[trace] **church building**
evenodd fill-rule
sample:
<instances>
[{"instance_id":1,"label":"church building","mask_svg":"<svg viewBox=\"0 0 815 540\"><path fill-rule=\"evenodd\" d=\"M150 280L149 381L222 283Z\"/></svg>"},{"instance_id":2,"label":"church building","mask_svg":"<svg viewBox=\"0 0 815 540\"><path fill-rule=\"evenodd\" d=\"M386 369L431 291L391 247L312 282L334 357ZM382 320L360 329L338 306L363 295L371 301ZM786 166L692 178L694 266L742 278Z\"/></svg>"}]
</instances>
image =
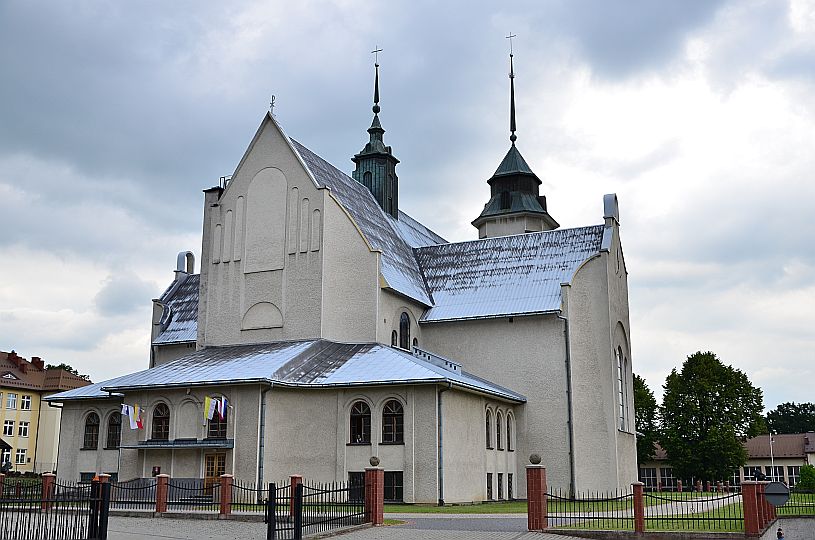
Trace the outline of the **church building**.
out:
<instances>
[{"instance_id":1,"label":"church building","mask_svg":"<svg viewBox=\"0 0 815 540\"><path fill-rule=\"evenodd\" d=\"M213 481L226 472L243 481L271 482L296 474L315 481L358 481L374 455L385 470L385 499L413 503L462 503L526 497L525 470L530 453L540 454L553 488L608 491L637 481L627 278L620 238L620 219L616 195L598 196L597 224L562 229L549 212L540 180L516 148L514 72L511 68L510 148L488 183L489 198L473 223L475 240L451 243L407 214L399 203L398 158L386 143L380 117L378 63L369 140L354 157L350 176L286 134L271 113L266 113L232 177L204 191L200 273L191 252L179 253L173 282L154 304L148 369L49 397L63 406L57 476L78 480L100 473L114 473L122 481L155 473Z\"/></svg>"}]
</instances>

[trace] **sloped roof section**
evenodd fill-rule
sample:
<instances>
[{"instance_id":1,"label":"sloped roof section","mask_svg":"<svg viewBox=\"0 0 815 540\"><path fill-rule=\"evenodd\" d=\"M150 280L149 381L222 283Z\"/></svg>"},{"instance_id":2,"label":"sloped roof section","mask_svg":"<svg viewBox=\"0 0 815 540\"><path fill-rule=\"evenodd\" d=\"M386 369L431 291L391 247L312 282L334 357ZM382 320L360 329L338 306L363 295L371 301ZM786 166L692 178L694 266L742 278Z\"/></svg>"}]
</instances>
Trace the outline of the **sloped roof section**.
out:
<instances>
[{"instance_id":1,"label":"sloped roof section","mask_svg":"<svg viewBox=\"0 0 815 540\"><path fill-rule=\"evenodd\" d=\"M580 264L600 251L604 225L556 230L418 248L415 252L435 304L422 315L421 322L435 322L533 314L558 311L561 305L560 283L569 282Z\"/></svg>"},{"instance_id":2,"label":"sloped roof section","mask_svg":"<svg viewBox=\"0 0 815 540\"><path fill-rule=\"evenodd\" d=\"M531 169L522 156L515 145L513 144L498 167L493 176L510 175L520 173L534 175Z\"/></svg>"},{"instance_id":3,"label":"sloped roof section","mask_svg":"<svg viewBox=\"0 0 815 540\"><path fill-rule=\"evenodd\" d=\"M321 339L315 340L276 342L265 344L209 347L157 367L113 379L87 387L57 394L47 397L51 401L65 401L103 397L108 391L121 392L145 388L176 387L195 385L230 385L246 383L265 383L277 386L313 388L383 385L418 384L450 384L459 388L517 402L525 401L524 396L457 369L447 369L415 354L375 343L339 343Z\"/></svg>"},{"instance_id":4,"label":"sloped roof section","mask_svg":"<svg viewBox=\"0 0 815 540\"><path fill-rule=\"evenodd\" d=\"M349 213L373 248L382 251L381 262L381 271L390 288L427 306L431 305L432 301L425 286L418 264L412 252L414 244L424 245L437 235L414 220L407 224L399 225L397 220L390 218L380 207L369 190L295 140L290 139L294 147L320 186L329 188Z\"/></svg>"},{"instance_id":5,"label":"sloped roof section","mask_svg":"<svg viewBox=\"0 0 815 540\"><path fill-rule=\"evenodd\" d=\"M180 278L172 283L159 299L160 303L166 307L162 317L161 331L154 340L152 344L165 344L189 342L197 339L198 298L200 278L200 274L189 274Z\"/></svg>"}]
</instances>

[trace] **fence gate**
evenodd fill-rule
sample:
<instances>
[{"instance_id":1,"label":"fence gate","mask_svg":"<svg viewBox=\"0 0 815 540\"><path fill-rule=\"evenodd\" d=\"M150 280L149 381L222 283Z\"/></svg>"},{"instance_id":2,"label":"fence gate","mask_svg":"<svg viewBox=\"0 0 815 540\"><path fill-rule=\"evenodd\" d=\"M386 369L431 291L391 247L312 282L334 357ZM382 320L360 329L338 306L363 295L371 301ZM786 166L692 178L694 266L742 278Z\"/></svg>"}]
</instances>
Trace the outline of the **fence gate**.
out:
<instances>
[{"instance_id":1,"label":"fence gate","mask_svg":"<svg viewBox=\"0 0 815 540\"><path fill-rule=\"evenodd\" d=\"M97 482L90 484L74 484L49 481L44 483L40 482L21 481L17 484L6 478L0 498L0 537L4 540L70 540L77 539L106 540L110 497L110 484Z\"/></svg>"},{"instance_id":2,"label":"fence gate","mask_svg":"<svg viewBox=\"0 0 815 540\"><path fill-rule=\"evenodd\" d=\"M318 484L296 484L293 488L290 484L279 487L274 483L270 483L266 504L265 521L267 525L267 540L301 540L304 534L312 534L363 523L365 519L364 498L357 487L342 483Z\"/></svg>"}]
</instances>

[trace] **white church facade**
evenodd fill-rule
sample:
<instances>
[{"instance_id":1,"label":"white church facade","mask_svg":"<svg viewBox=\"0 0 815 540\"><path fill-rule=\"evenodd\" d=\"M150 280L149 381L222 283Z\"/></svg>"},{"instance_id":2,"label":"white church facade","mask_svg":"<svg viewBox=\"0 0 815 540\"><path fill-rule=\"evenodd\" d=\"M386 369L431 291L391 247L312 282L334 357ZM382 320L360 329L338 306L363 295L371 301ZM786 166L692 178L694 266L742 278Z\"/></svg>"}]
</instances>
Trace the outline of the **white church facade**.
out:
<instances>
[{"instance_id":1,"label":"white church facade","mask_svg":"<svg viewBox=\"0 0 815 540\"><path fill-rule=\"evenodd\" d=\"M149 369L50 397L63 405L58 476L81 480L96 473L115 473L120 480L149 476L157 470L175 477L213 479L226 472L243 481L271 482L295 473L316 481L356 481L374 455L385 469L386 499L422 503L461 503L525 497L525 466L531 453L541 454L552 487L608 491L637 480L627 283L616 195L604 196L602 223L578 228L559 228L539 193L540 182L516 148L512 114L512 146L489 183L492 196L474 223L479 239L451 244L399 209L397 160L382 140L377 84L369 143L353 159L355 169L350 177L286 134L268 112L229 181L205 191L200 274L195 274L192 253L180 253L174 282L154 304ZM205 419L206 397L228 400L226 417ZM140 405L142 428L130 429L129 419L121 417L122 404Z\"/></svg>"}]
</instances>

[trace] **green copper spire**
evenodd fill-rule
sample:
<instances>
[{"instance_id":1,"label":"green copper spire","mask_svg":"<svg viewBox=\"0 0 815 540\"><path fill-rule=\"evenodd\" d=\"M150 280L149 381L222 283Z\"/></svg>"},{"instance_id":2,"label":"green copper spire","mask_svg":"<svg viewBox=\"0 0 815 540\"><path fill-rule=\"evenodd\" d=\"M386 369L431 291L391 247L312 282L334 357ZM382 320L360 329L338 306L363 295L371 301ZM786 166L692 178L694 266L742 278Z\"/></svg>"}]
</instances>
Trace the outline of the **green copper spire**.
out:
<instances>
[{"instance_id":1,"label":"green copper spire","mask_svg":"<svg viewBox=\"0 0 815 540\"><path fill-rule=\"evenodd\" d=\"M398 219L398 178L395 171L395 166L400 162L392 153L391 147L384 144L383 137L385 131L381 125L378 115L381 110L379 103L380 99L379 88L379 64L375 61L375 80L372 110L374 114L371 126L368 130L369 136L369 141L361 151L352 158L356 166L352 174L355 180L369 189L383 210L392 217ZM377 48L372 53L377 54L382 50Z\"/></svg>"}]
</instances>

